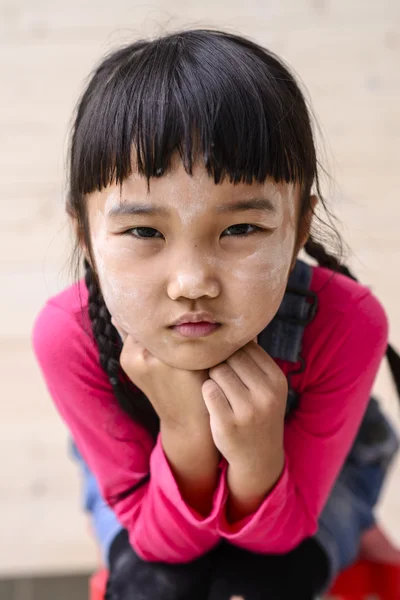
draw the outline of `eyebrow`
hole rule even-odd
[[[241,212],[252,210],[257,210],[274,214],[276,213],[276,208],[272,201],[266,198],[255,198],[257,197],[239,201],[226,205],[220,205],[215,208],[218,214]],[[159,206],[155,206],[148,204],[140,204],[123,202],[119,205],[111,208],[107,215],[108,218],[113,218],[134,215],[157,215],[168,216],[169,212],[167,208]]]

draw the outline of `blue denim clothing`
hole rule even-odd
[[[340,571],[351,564],[357,557],[361,533],[374,524],[373,510],[379,497],[388,468],[399,447],[399,441],[394,429],[380,409],[377,400],[372,396],[353,445],[318,521],[318,530],[314,537],[328,557],[330,571],[326,591]],[[312,275],[311,267],[299,259],[290,276],[287,289],[277,315],[258,337],[258,343],[274,358],[302,364],[298,373],[304,369],[304,362],[301,355],[302,339],[305,327],[314,318],[318,305],[318,297],[309,289]],[[122,528],[114,514],[101,497],[97,482],[73,443],[73,453],[81,466],[84,484],[84,507],[91,515],[95,531],[106,565],[111,542]],[[290,387],[291,372],[288,377],[289,387],[286,415],[287,419],[295,409],[299,398],[297,393]]]
[[[83,487],[83,509],[90,515],[93,529],[100,548],[104,564],[108,567],[109,550],[113,541],[117,535],[122,529],[122,527],[113,511],[106,503],[101,494],[97,481],[80,454],[75,444],[71,442],[71,452],[73,457],[80,465]]]
[[[357,558],[362,533],[368,529],[375,523],[374,508],[379,498],[388,468],[399,447],[399,442],[396,432],[380,409],[376,400],[371,397],[363,422],[350,452],[329,496],[318,522],[318,530],[314,537],[328,556],[330,573],[325,590],[325,593],[341,571],[352,564]],[[375,444],[370,438],[376,434]]]

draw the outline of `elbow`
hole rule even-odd
[[[296,548],[307,539],[315,535],[318,529],[318,522],[319,516],[316,507],[311,507],[309,501],[298,491],[297,495],[298,509],[298,518],[293,521],[292,519],[288,520],[293,524],[298,525],[292,528],[292,533],[290,543],[290,547],[286,550],[289,551],[293,550]]]
[[[183,551],[181,546],[176,546],[172,543],[164,544],[155,542],[150,545],[148,539],[138,539],[134,532],[129,537],[132,548],[143,561],[148,562],[159,562],[169,564],[180,564],[191,563],[205,554],[215,546],[217,541],[208,548],[201,548],[188,545]]]
[[[303,542],[307,539],[313,536],[317,532],[318,528],[318,521],[316,518],[314,519],[308,516],[305,516],[304,520],[299,523],[300,526],[292,532],[292,535],[288,539],[288,543],[285,548],[285,552],[289,552],[293,550],[299,546]]]
[[[288,518],[273,538],[268,546],[268,552],[278,554],[286,554],[294,550],[303,542],[314,535],[318,529],[318,518],[313,516],[307,511],[293,512]]]
[[[218,543],[220,538],[216,536],[208,534],[200,540],[195,536],[179,535],[179,529],[171,531],[169,536],[167,530],[160,527],[149,527],[145,520],[141,519],[132,526],[127,528],[130,544],[135,552],[143,561],[150,562],[158,562],[170,564],[182,564],[189,563],[199,558],[213,549]]]

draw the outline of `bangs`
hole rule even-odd
[[[73,133],[70,172],[71,191],[85,195],[115,182],[120,184],[135,170],[145,178],[160,177],[170,169],[173,155],[179,153],[186,172],[191,174],[194,163],[201,160],[216,184],[227,177],[232,183],[264,182],[268,176],[279,182],[301,182],[314,177],[316,166],[315,150],[311,128],[304,125],[305,102],[293,77],[277,58],[251,42],[218,32],[197,31],[172,35],[150,42],[142,42],[127,47],[111,55],[96,71],[81,101]]]

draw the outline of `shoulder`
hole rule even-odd
[[[313,379],[322,376],[329,370],[332,374],[336,368],[356,372],[380,362],[386,350],[388,338],[388,318],[382,304],[369,288],[343,275],[321,267],[313,267],[311,289],[317,296],[318,304],[315,318],[305,329],[303,341],[303,356],[308,366],[307,372]]]
[[[86,287],[82,280],[49,298],[36,317],[32,330],[32,347],[43,371],[55,369],[60,373],[67,367],[71,373],[75,365],[84,365],[86,369],[91,365],[95,368],[99,366],[97,346],[93,337],[88,311],[88,296]]]
[[[74,441],[105,492],[106,488],[116,491],[128,489],[132,476],[148,470],[148,457],[154,444],[152,438],[142,426],[138,426],[120,406],[107,376],[100,364],[98,348],[92,334],[88,310],[87,292],[83,282],[79,282],[49,299],[38,314],[32,330],[32,345],[50,396],[61,417],[70,431]]]
[[[75,284],[70,286],[48,299],[40,311],[35,320],[33,327],[32,336],[34,347],[50,341],[59,344],[68,339],[71,332],[80,337],[91,336],[90,322],[88,316],[88,296],[86,287],[81,280]]]
[[[315,320],[315,324],[320,327],[332,327],[332,324],[345,321],[346,325],[350,322],[354,328],[366,325],[376,326],[386,334],[388,326],[387,315],[381,303],[368,287],[341,274],[322,267],[313,267],[311,290],[317,295],[318,301],[317,314]]]

